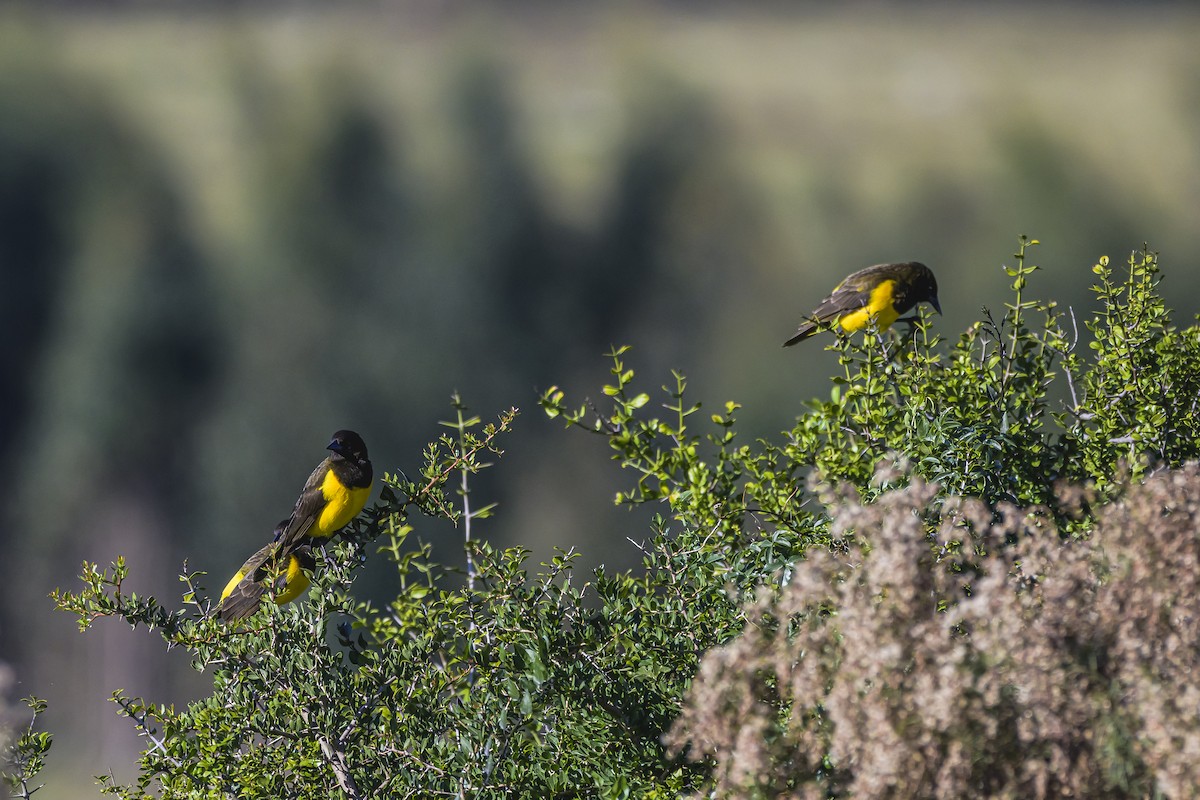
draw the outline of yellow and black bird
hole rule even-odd
[[[929,302],[940,315],[941,311],[937,295],[937,283],[932,271],[924,264],[917,262],[905,262],[874,265],[849,275],[834,290],[800,325],[795,334],[783,344],[786,348],[811,336],[824,327],[836,327],[847,333],[866,327],[873,317],[879,330],[886,330],[904,314],[921,302]]]
[[[261,596],[269,585],[282,589],[275,599],[282,604],[294,599],[306,589],[309,581],[303,570],[312,568],[312,555],[301,551],[316,540],[327,539],[339,531],[362,510],[372,489],[373,471],[365,443],[356,432],[341,429],[334,434],[327,448],[333,453],[320,463],[307,480],[290,516],[276,527],[274,541],[254,554],[243,566],[226,587],[217,610],[218,617],[229,622],[247,616],[257,609]],[[259,585],[258,590],[249,584]]]
[[[334,434],[327,448],[332,454],[318,465],[306,482],[290,517],[277,528],[275,539],[285,554],[308,538],[326,539],[340,530],[363,509],[370,493],[373,479],[373,468],[367,454],[366,444],[356,432],[341,429]]]
[[[249,616],[257,610],[265,593],[271,589],[276,604],[283,605],[299,597],[310,586],[310,579],[306,573],[316,566],[310,545],[301,545],[286,557],[286,565],[281,568],[274,568],[285,560],[275,557],[277,544],[272,542],[259,550],[246,561],[224,588],[217,611],[218,618],[226,622],[233,622]]]

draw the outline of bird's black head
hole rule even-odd
[[[938,313],[942,313],[938,299],[938,289],[936,279],[932,271],[925,265],[919,262],[912,262],[910,266],[913,270],[912,284],[917,302],[926,301],[930,303]]]
[[[327,448],[339,456],[361,463],[368,459],[367,448],[363,440],[356,432],[349,430],[340,430],[334,433]]]

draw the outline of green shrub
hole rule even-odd
[[[50,733],[34,730],[39,716],[46,708],[46,702],[36,697],[28,697],[23,701],[33,713],[26,724],[18,723],[16,712],[6,703],[6,695],[11,687],[12,679],[11,671],[6,664],[0,663],[0,778],[9,796],[16,798],[30,798],[44,786],[35,781],[45,764],[46,756],[52,744],[52,737]],[[14,733],[19,724],[22,729],[19,734]]]
[[[1191,765],[1168,742],[1192,742],[1179,705],[1196,691],[1178,647],[1196,649],[1172,613],[1191,614],[1195,527],[1187,495],[1194,471],[1166,474],[1123,496],[1123,486],[1195,458],[1197,331],[1175,331],[1157,291],[1157,258],[1144,251],[1119,278],[1103,258],[1096,267],[1101,310],[1087,325],[1095,340],[1085,359],[1071,314],[1028,298],[1024,239],[1010,273],[1015,297],[998,320],[989,315],[948,346],[920,319],[909,333],[833,341],[843,368],[829,400],[811,403],[780,441],[739,442],[735,402],[706,417],[677,373],[658,404],[636,384],[623,349],[614,349],[606,406],[570,402],[557,387],[542,394],[545,413],[607,440],[614,459],[636,478],[616,502],[661,509],[642,545],[643,570],[577,575],[573,551],[531,568],[524,549],[497,550],[478,540],[473,523],[493,513],[471,495],[472,477],[498,457],[516,410],[485,426],[457,400],[448,433],[428,447],[418,479],[387,473],[379,500],[320,560],[308,602],[264,611],[243,630],[214,622],[197,574],[185,574],[184,609],[123,593],[124,564],[85,565],[82,592],[54,594],[84,627],[106,615],[155,629],[213,676],[213,694],[181,710],[114,695],[148,742],[135,786],[104,785],[118,796],[425,797],[437,796],[672,797],[691,792],[861,796],[1134,796],[1195,791]],[[465,535],[465,569],[436,564],[414,536],[424,519],[451,521]],[[395,568],[395,598],[384,607],[354,600],[351,585],[365,558],[387,558]],[[1165,567],[1152,583],[1135,577],[1156,561]]]

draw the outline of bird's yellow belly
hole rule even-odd
[[[848,332],[856,331],[867,326],[872,317],[876,320],[878,330],[887,330],[900,316],[893,304],[893,289],[896,281],[886,280],[880,283],[872,292],[868,303],[861,308],[839,317],[837,324],[843,331]]]
[[[289,560],[283,590],[276,595],[275,602],[280,605],[293,601],[307,590],[311,581],[301,567],[299,560],[293,555]]]
[[[298,559],[293,555],[288,558],[287,568],[283,575],[284,588],[274,598],[276,603],[281,605],[290,602],[300,596],[310,585],[310,580],[304,572]],[[243,571],[239,570],[229,581],[222,592],[220,600],[224,601],[247,576]]]
[[[308,535],[320,537],[329,537],[341,529],[363,509],[371,491],[371,486],[360,488],[346,487],[339,482],[331,468],[328,472],[322,485],[322,492],[326,503]]]

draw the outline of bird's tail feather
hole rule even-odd
[[[810,337],[818,331],[818,326],[815,322],[807,321],[800,325],[796,333],[783,344],[784,347],[790,346]]]
[[[238,621],[251,616],[259,607],[266,589],[262,583],[255,581],[250,577],[246,577],[221,603],[218,607],[216,613],[217,618],[226,623]]]

